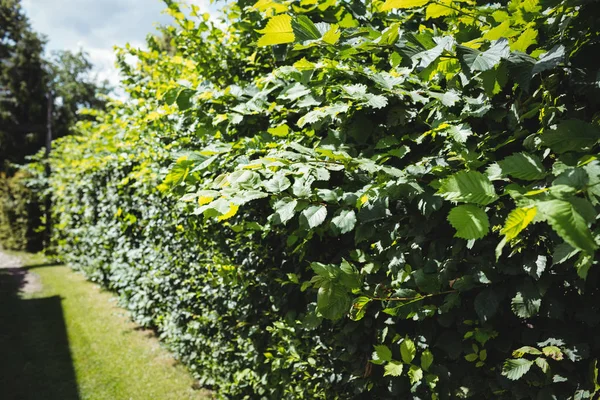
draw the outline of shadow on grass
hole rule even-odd
[[[16,268],[0,269],[0,400],[17,400],[42,399],[79,400],[79,395],[63,315],[60,296],[34,299],[21,299],[19,293],[26,283],[26,275],[23,269]]]

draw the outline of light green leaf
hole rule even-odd
[[[594,260],[593,256],[585,253],[581,253],[577,261],[575,262],[575,266],[577,273],[579,277],[585,280],[592,265]]]
[[[275,174],[273,178],[267,181],[263,182],[263,186],[264,186],[266,190],[272,193],[279,193],[287,189],[291,186],[291,182],[285,175],[281,174]]]
[[[276,127],[270,128],[268,129],[268,133],[269,133],[274,136],[280,137],[284,137],[288,135],[289,133],[289,127],[287,124],[283,124]]]
[[[512,51],[517,51],[526,52],[528,48],[532,45],[537,43],[538,31],[532,28],[528,28],[520,34],[515,42],[511,43],[510,47]]]
[[[324,42],[331,45],[335,45],[338,41],[341,35],[341,32],[339,28],[339,25],[335,24],[332,24],[329,30],[323,35],[322,40]]]
[[[409,380],[411,384],[412,385],[413,385],[419,382],[423,379],[423,370],[417,366],[412,364],[408,372]]]
[[[492,41],[497,40],[501,38],[507,38],[512,37],[520,33],[519,32],[510,28],[510,20],[506,20],[494,28],[487,31],[483,36],[484,39]]]
[[[518,380],[529,371],[534,362],[526,359],[521,358],[519,359],[510,359],[506,360],[503,367],[502,374],[511,380]]]
[[[271,18],[268,22],[265,28],[261,30],[256,31],[264,35],[258,40],[257,45],[260,47],[294,42],[295,38],[291,22],[292,20],[291,16],[285,14],[281,14]]]
[[[414,358],[416,354],[416,348],[415,344],[412,340],[407,337],[401,342],[400,347],[402,361],[407,364],[410,364]]]
[[[320,225],[324,222],[327,215],[327,210],[325,206],[319,205],[313,205],[302,211],[300,219],[301,223],[306,225],[310,230]]]
[[[466,124],[462,124],[457,126],[453,125],[447,131],[454,140],[460,143],[465,143],[467,140],[473,133],[470,127]]]
[[[388,11],[394,9],[402,9],[420,7],[425,5],[431,0],[387,0],[384,4],[381,9],[381,11]]]
[[[488,177],[476,171],[461,171],[443,180],[439,189],[436,194],[450,201],[461,202],[474,203],[482,205],[486,205],[496,200],[497,196],[494,187]]]
[[[543,354],[541,351],[533,347],[529,346],[523,346],[513,351],[512,356],[517,358],[521,358],[524,354],[539,355]]]
[[[389,363],[385,365],[384,370],[384,376],[392,376],[396,377],[401,376],[401,375],[403,371],[403,364],[397,361],[390,361]]]
[[[506,236],[506,240],[511,240],[518,236],[518,234],[528,226],[535,217],[537,213],[537,207],[531,207],[529,208],[518,208],[513,210],[508,216],[504,226],[500,233]]]
[[[546,373],[550,370],[550,366],[547,360],[543,358],[539,357],[535,359],[536,366],[537,365],[542,371],[542,372]]]
[[[484,210],[474,205],[462,205],[456,207],[451,210],[448,216],[448,220],[452,226],[457,230],[455,237],[457,237],[469,240],[482,238],[489,232],[489,221],[487,215]]]
[[[431,4],[427,6],[426,11],[426,19],[430,19],[437,18],[444,16],[450,15],[455,11],[451,8],[450,7],[439,4]]]
[[[295,208],[298,204],[297,200],[289,198],[285,198],[275,203],[274,208],[275,213],[272,215],[273,223],[278,224],[285,224],[294,216],[295,212]]]
[[[336,233],[343,234],[347,233],[353,230],[355,226],[357,221],[355,212],[352,210],[342,210],[339,215],[333,218],[331,222],[333,228]]]
[[[507,157],[498,163],[500,166],[504,175],[510,176],[514,178],[531,181],[546,178],[546,171],[540,160],[537,156],[526,153],[518,153]]]

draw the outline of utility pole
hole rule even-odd
[[[50,89],[46,94],[47,102],[47,131],[46,138],[45,161],[45,168],[46,182],[49,182],[50,174],[51,173],[49,156],[51,152],[52,136],[53,105],[54,98]],[[51,239],[52,220],[51,217],[51,199],[50,190],[46,191],[45,206],[45,231],[46,235],[44,247],[48,249],[50,245]]]

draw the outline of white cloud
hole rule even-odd
[[[76,51],[82,49],[88,53],[95,66],[95,72],[100,80],[107,79],[115,87],[119,82],[119,74],[114,64],[116,59],[114,53],[113,46],[123,46],[129,42],[135,47],[143,47],[146,35],[155,31],[156,24],[169,24],[172,18],[162,13],[165,5],[161,0],[23,0],[22,5],[30,20],[34,30],[47,36],[48,42],[46,49],[50,51],[62,49]],[[215,7],[210,4],[209,0],[189,0],[199,6],[203,12],[214,13]]]

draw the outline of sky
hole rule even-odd
[[[47,51],[63,49],[77,51],[81,48],[88,52],[99,80],[108,79],[112,86],[117,86],[119,82],[119,74],[114,65],[115,58],[113,49],[114,45],[122,46],[129,43],[136,47],[143,47],[146,35],[155,31],[156,23],[164,24],[171,22],[171,17],[162,13],[165,6],[161,0],[22,0],[22,6],[29,18],[34,30],[47,36],[48,42],[46,46]],[[189,0],[199,6],[203,12],[210,12],[209,0]]]

